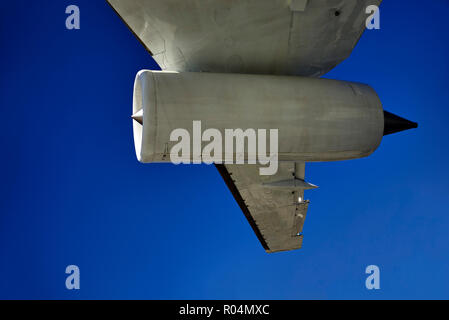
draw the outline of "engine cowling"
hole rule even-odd
[[[380,99],[372,88],[364,84],[335,80],[285,76],[201,73],[182,73],[142,70],[137,74],[134,87],[133,113],[138,121],[134,121],[134,136],[137,158],[142,162],[170,162],[169,152],[176,142],[170,141],[171,132],[179,127],[187,130],[192,134],[192,121],[201,121],[203,131],[212,128],[219,130],[224,136],[225,129],[279,129],[278,157],[280,161],[332,161],[352,159],[368,156],[378,148],[382,139],[384,130],[384,121],[383,110]],[[204,141],[202,147],[208,143]]]

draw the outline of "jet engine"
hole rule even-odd
[[[171,132],[182,127],[193,135],[192,121],[201,121],[202,129],[215,128],[224,135],[226,129],[278,129],[278,156],[280,161],[332,161],[352,159],[368,156],[378,148],[385,132],[398,131],[407,126],[412,127],[416,124],[383,111],[381,102],[375,91],[368,85],[352,82],[314,78],[291,76],[203,73],[184,73],[142,70],[137,74],[134,87],[133,108],[135,148],[138,160],[145,163],[152,162],[170,162],[170,150],[176,142],[170,141]],[[202,142],[203,148],[208,142]]]

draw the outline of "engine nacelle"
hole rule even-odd
[[[201,121],[203,130],[211,128],[217,129],[225,136],[225,129],[278,129],[278,161],[332,161],[352,159],[368,156],[378,148],[382,139],[384,130],[384,119],[382,105],[375,91],[367,85],[345,81],[287,76],[199,73],[180,73],[143,70],[137,74],[134,87],[133,114],[143,114],[141,121],[134,121],[134,131],[135,147],[138,159],[142,162],[170,162],[170,149],[177,143],[169,140],[174,129],[182,128],[192,132],[192,121]],[[203,148],[208,142],[203,142]]]

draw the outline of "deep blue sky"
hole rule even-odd
[[[366,31],[350,58],[325,77],[369,83],[378,92],[387,110],[418,122],[420,129],[386,137],[377,151],[369,158],[345,162],[308,164],[307,179],[321,187],[306,194],[311,203],[304,231],[304,248],[298,251],[271,255],[265,253],[214,166],[140,165],[135,157],[130,116],[134,76],[140,69],[157,67],[150,56],[104,1],[72,1],[2,1],[0,25],[0,109],[1,176],[0,191],[0,298],[99,299],[117,298],[132,299],[310,299],[449,298],[449,125],[449,39],[447,23],[448,1],[384,1],[381,8],[381,31]],[[65,290],[65,266],[76,263],[81,269],[81,290],[76,292]],[[65,27],[65,7],[75,3],[81,8],[81,31],[68,31]],[[381,291],[365,290],[365,266],[377,264],[381,270]]]

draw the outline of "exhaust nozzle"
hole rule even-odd
[[[384,110],[384,131],[383,136],[411,129],[418,128],[418,124],[416,123],[403,118]]]

